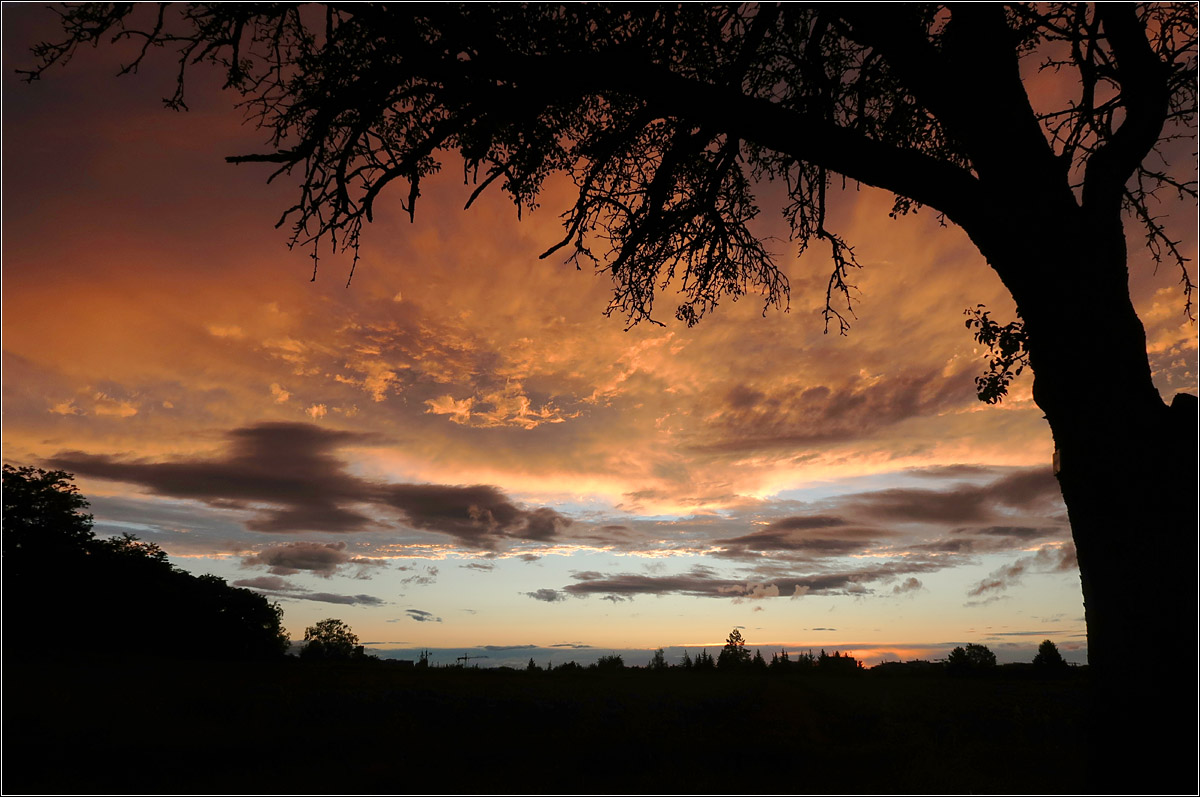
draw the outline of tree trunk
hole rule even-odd
[[[1085,607],[1093,696],[1091,786],[1099,791],[1196,791],[1196,761],[1197,425],[1195,397],[1181,393],[1168,407],[1152,384],[1144,329],[1130,301],[1124,239],[1119,215],[1103,226],[1092,225],[1073,202],[1046,216],[1044,207],[1020,223],[1021,234],[1013,235],[1013,226],[972,236],[1011,290],[1025,322],[1036,403],[1046,414],[1056,445],[1056,472],[1066,504],[1077,553]],[[1069,219],[1069,224],[1046,230],[1045,218]]]

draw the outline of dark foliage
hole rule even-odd
[[[1041,675],[1060,676],[1065,674],[1068,669],[1068,664],[1063,658],[1057,647],[1051,640],[1047,639],[1040,644],[1032,663],[1035,670]]]
[[[745,647],[745,641],[739,630],[735,628],[730,633],[724,646],[717,659],[717,666],[723,671],[740,670],[751,665],[751,654]]]
[[[1146,730],[1138,756],[1102,749],[1094,761],[1096,773],[1148,756],[1194,754],[1159,711],[1185,689],[1194,704],[1195,680],[1154,683],[1155,698],[1135,697],[1121,682],[1138,668],[1123,652],[1132,638],[1167,638],[1196,624],[1196,414],[1169,412],[1152,376],[1144,330],[1130,297],[1126,221],[1140,226],[1151,257],[1179,268],[1184,312],[1191,318],[1192,281],[1183,249],[1155,208],[1159,198],[1196,199],[1195,169],[1173,169],[1167,160],[1194,138],[1197,86],[1197,7],[1194,3],[609,5],[603,4],[112,4],[69,5],[60,11],[66,38],[37,46],[30,80],[68,59],[77,47],[117,37],[142,44],[130,71],[161,47],[172,51],[180,80],[167,105],[185,108],[184,74],[204,61],[217,67],[270,140],[263,152],[232,157],[300,177],[297,201],[282,214],[297,244],[357,248],[383,189],[402,186],[401,205],[412,215],[424,180],[456,152],[475,196],[492,184],[509,194],[519,212],[534,208],[548,176],[563,172],[576,184],[576,199],[562,215],[564,235],[546,251],[610,274],[615,290],[608,312],[653,322],[655,297],[672,284],[682,297],[673,314],[690,325],[725,301],[758,291],[766,307],[787,305],[787,278],[754,230],[756,180],[774,178],[786,187],[784,212],[800,252],[816,241],[830,249],[823,321],[845,333],[852,317],[854,250],[826,221],[827,191],[858,181],[895,193],[893,216],[928,208],[964,230],[1012,295],[1021,321],[977,327],[999,345],[997,365],[981,384],[981,398],[998,400],[1024,361],[1034,374],[1033,399],[1046,416],[1059,456],[1057,475],[1072,525],[1086,609],[1089,660],[1106,686],[1098,709]],[[1129,532],[1152,523],[1175,547],[1155,590],[1128,590]],[[1035,107],[1022,75],[1028,62],[1061,76],[1051,107]]]
[[[992,319],[982,304],[964,312],[968,317],[966,324],[967,329],[975,328],[973,334],[978,342],[989,349],[989,373],[975,378],[978,399],[990,404],[999,403],[1007,393],[1008,388],[1014,378],[1020,375],[1028,365],[1027,341],[1023,321],[1019,319],[1003,326]]]
[[[3,541],[5,576],[25,576],[25,567],[41,561],[53,561],[59,557],[75,555],[93,540],[92,516],[83,512],[89,505],[71,481],[73,475],[59,470],[48,471],[27,466],[15,467],[5,464],[3,468]]]
[[[564,171],[578,187],[577,202],[563,214],[564,237],[545,253],[562,251],[612,274],[617,290],[611,307],[634,321],[650,319],[657,289],[678,279],[685,298],[675,314],[690,325],[723,300],[760,290],[768,305],[785,303],[789,283],[749,225],[759,213],[752,187],[762,176],[782,180],[789,191],[784,213],[802,252],[813,240],[828,244],[833,259],[824,318],[845,332],[852,316],[850,270],[858,266],[852,248],[826,225],[826,195],[840,175],[896,192],[895,216],[929,205],[964,226],[1012,181],[1039,169],[1113,195],[1145,226],[1154,256],[1183,265],[1185,259],[1149,208],[1159,189],[1195,195],[1195,187],[1141,161],[1146,152],[1185,132],[1195,108],[1195,10],[1165,3],[1101,12],[1075,4],[970,10],[911,4],[878,13],[822,5],[362,4],[306,8],[283,4],[192,4],[179,9],[118,3],[75,6],[61,12],[66,39],[37,45],[29,80],[68,60],[79,45],[126,38],[144,45],[126,72],[139,68],[153,48],[168,47],[178,54],[179,83],[167,106],[186,109],[184,73],[203,61],[218,66],[254,121],[271,134],[268,151],[228,159],[274,165],[274,175],[300,172],[303,188],[279,223],[292,222],[294,243],[356,248],[381,191],[393,183],[406,184],[403,209],[414,214],[423,178],[440,170],[448,152],[458,151],[474,198],[493,183],[508,193],[519,210],[535,208],[547,176]],[[1078,74],[1081,95],[1036,117],[1011,85],[1017,58],[1045,50],[1046,67]],[[1191,281],[1185,268],[1181,275],[1190,303]],[[1154,92],[1139,103],[1132,89]],[[959,75],[945,70],[976,64]]]
[[[339,659],[343,660],[364,656],[364,647],[359,644],[359,640],[348,625],[338,618],[327,618],[306,629],[304,636],[305,645],[301,652],[301,657],[307,659]]]
[[[840,674],[857,672],[862,669],[860,663],[852,656],[844,655],[839,651],[829,654],[822,650],[816,662],[818,672]]]
[[[562,668],[533,677],[524,671],[460,668],[403,669],[385,662],[332,662],[316,668],[286,657],[279,662],[244,665],[140,662],[73,669],[58,665],[4,673],[30,689],[5,692],[5,793],[224,793],[306,793],[391,793],[746,793],[748,772],[754,772],[754,793],[1072,793],[1080,790],[1079,758],[1085,719],[1083,682],[978,680],[937,677],[905,679],[705,676],[624,673],[619,679],[598,671]],[[291,766],[299,751],[315,751],[321,760],[357,761],[353,767]],[[46,751],[71,750],[71,766],[46,766]],[[153,685],[134,689],[95,689],[95,683]],[[1152,791],[1170,765],[1142,784]],[[735,750],[740,766],[722,766]]]
[[[3,465],[4,527],[4,638],[6,659],[67,655],[81,658],[159,656],[242,659],[269,658],[284,655],[290,643],[281,624],[282,610],[253,591],[228,586],[223,579],[210,575],[196,577],[171,565],[160,547],[129,535],[108,539],[95,538],[90,514],[69,473]]]
[[[992,672],[996,668],[997,662],[995,654],[985,645],[971,643],[963,647],[955,647],[946,659],[946,669],[948,673],[955,675],[978,675]]]

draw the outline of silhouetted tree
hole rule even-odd
[[[745,649],[745,641],[739,630],[735,628],[730,633],[717,661],[718,667],[724,670],[731,670],[743,668],[751,663],[751,653]]]
[[[668,667],[663,648],[659,648],[654,653],[649,663],[649,668],[653,670],[666,670]]]
[[[353,633],[349,625],[337,618],[328,618],[306,628],[304,636],[305,645],[300,655],[305,658],[322,659],[350,659],[360,651],[357,635]]]
[[[20,612],[6,611],[4,629],[8,654],[31,657],[43,651],[15,640],[34,639],[47,628],[71,618],[76,657],[160,655],[188,657],[249,659],[281,656],[290,644],[282,624],[282,609],[251,590],[229,587],[222,578],[211,575],[194,576],[173,566],[160,546],[129,534],[98,540],[92,530],[92,517],[81,511],[88,506],[67,472],[5,465],[3,469],[4,520],[4,574],[6,595],[38,594],[40,599],[23,604]],[[52,563],[57,580],[54,590],[44,589],[44,573]]]
[[[1032,663],[1035,668],[1042,674],[1060,674],[1066,671],[1068,666],[1057,647],[1051,640],[1047,639],[1040,644]]]
[[[679,666],[684,669],[691,669],[693,666],[693,662],[690,656],[688,651],[685,649],[681,658]]]
[[[59,556],[80,556],[94,539],[92,516],[84,511],[90,506],[72,481],[73,475],[64,471],[3,464],[3,548],[5,575],[10,578],[25,575],[24,567],[30,563],[41,569],[45,563]]]
[[[703,649],[697,656],[694,661],[693,670],[714,670],[716,665],[712,656],[708,654],[707,649]]]
[[[623,658],[618,654],[612,653],[612,654],[600,656],[594,666],[595,668],[604,671],[611,671],[620,670],[624,668]]]
[[[1189,136],[1196,105],[1196,5],[1191,3],[903,4],[876,5],[328,4],[323,14],[286,4],[188,4],[178,13],[157,14],[133,4],[80,4],[61,11],[66,39],[38,46],[31,79],[69,58],[76,47],[115,34],[143,42],[130,70],[162,45],[180,54],[180,85],[167,104],[184,109],[183,71],[196,62],[214,62],[272,140],[269,151],[229,158],[302,175],[300,198],[286,213],[296,245],[332,241],[355,250],[382,188],[406,183],[400,205],[412,215],[423,178],[437,171],[444,152],[460,152],[476,195],[497,183],[520,209],[534,208],[547,175],[564,171],[576,182],[578,197],[563,216],[564,236],[547,250],[610,273],[616,293],[608,309],[635,321],[652,319],[656,291],[674,278],[683,295],[674,315],[690,326],[723,300],[759,290],[768,306],[786,304],[788,281],[753,231],[755,178],[779,178],[787,188],[785,214],[800,249],[821,241],[832,254],[823,318],[843,333],[849,325],[855,251],[827,222],[827,194],[841,179],[894,192],[893,217],[925,206],[964,230],[1012,294],[1020,319],[1006,325],[978,313],[967,321],[993,352],[992,371],[979,382],[980,398],[999,401],[1010,373],[1026,366],[1034,373],[1033,397],[1051,426],[1081,573],[1093,670],[1120,701],[1128,639],[1169,637],[1177,626],[1195,627],[1196,401],[1180,393],[1168,408],[1153,382],[1144,329],[1129,294],[1125,221],[1142,226],[1152,258],[1178,266],[1189,317],[1193,284],[1183,251],[1153,210],[1160,190],[1195,200],[1194,168],[1176,176],[1164,163],[1172,139]],[[1127,591],[1127,530],[1144,527],[1150,495],[1154,526],[1176,549],[1157,591]],[[1060,73],[1060,91],[1031,99],[1022,78],[1022,58]],[[1151,700],[1123,703],[1122,712],[1144,712]]]
[[[178,574],[191,581],[191,601],[182,601],[169,609],[178,613],[174,622],[192,629],[210,648],[210,655],[241,659],[258,659],[278,657],[288,652],[291,645],[289,637],[282,623],[283,611],[278,603],[270,603],[263,596],[248,589],[229,586],[223,578],[208,573],[192,579],[177,569]]]
[[[996,665],[996,656],[987,646],[973,643],[962,647],[957,647],[952,650],[946,661],[948,672],[954,674],[977,674],[994,669]]]
[[[822,649],[816,661],[816,668],[823,673],[844,673],[857,671],[859,665],[856,659],[848,655],[843,656],[840,651],[836,651],[832,654],[828,654]]]

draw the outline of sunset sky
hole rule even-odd
[[[964,322],[963,309],[983,303],[1003,322],[1014,317],[1012,300],[965,235],[925,211],[892,221],[890,194],[852,185],[837,195],[829,224],[857,247],[857,318],[849,335],[824,334],[820,313],[829,266],[827,249],[816,245],[799,259],[779,213],[781,186],[760,185],[761,230],[791,279],[791,312],[766,311],[754,295],[724,305],[691,330],[672,318],[670,294],[660,302],[662,327],[602,315],[612,291],[608,278],[537,256],[562,235],[558,215],[574,196],[568,182],[550,182],[540,210],[518,222],[512,202],[496,190],[463,212],[468,194],[455,155],[424,189],[414,224],[385,191],[348,288],[348,258],[324,256],[314,283],[308,253],[286,249],[287,231],[272,226],[294,197],[294,182],[266,183],[267,167],[225,165],[223,156],[261,150],[266,135],[245,124],[215,77],[197,71],[182,115],[161,107],[173,77],[166,57],[118,80],[119,49],[82,50],[70,66],[25,86],[12,71],[33,64],[27,47],[55,32],[41,5],[3,6],[3,461],[73,471],[104,537],[127,531],[161,546],[182,569],[214,574],[280,601],[293,640],[318,619],[340,617],[376,652],[405,657],[415,648],[476,652],[492,661],[587,659],[610,651],[719,645],[734,626],[761,651],[839,649],[867,661],[942,657],[955,644],[986,643],[1002,661],[1030,660],[1040,640],[1052,638],[1070,662],[1087,658],[1081,594],[1065,512],[1051,469],[1053,443],[1025,375],[1000,406],[978,402],[972,381],[986,365]],[[1176,270],[1153,267],[1130,228],[1133,297],[1146,328],[1157,385],[1164,394],[1196,389],[1197,327],[1185,319]],[[1130,537],[1131,581],[1145,589],[1160,550]],[[1167,204],[1185,253],[1195,257],[1194,209]],[[53,637],[70,648],[70,617]],[[1104,397],[1081,385],[1081,402]]]

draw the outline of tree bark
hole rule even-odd
[[[1091,787],[1098,791],[1196,791],[1196,682],[1192,657],[1196,650],[1197,552],[1197,422],[1195,397],[1182,393],[1168,406],[1153,385],[1144,329],[1130,300],[1124,236],[1118,211],[1102,226],[1075,204],[1026,198],[1023,210],[994,225],[979,224],[967,229],[1012,292],[1025,322],[1036,401],[1050,424],[1056,447],[1056,472],[1068,513],[1078,559],[1088,635],[1088,658],[1095,691],[1093,697]],[[1043,219],[1066,220],[1051,228]]]

